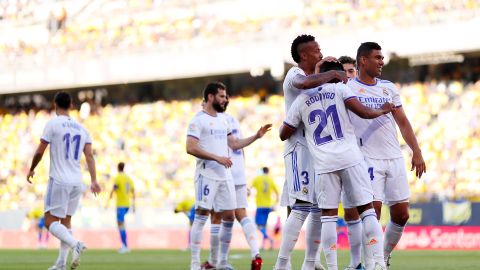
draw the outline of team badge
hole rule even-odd
[[[362,88],[359,90],[359,93],[366,93],[366,90]]]
[[[302,192],[305,196],[306,195],[308,194],[308,189],[305,187],[303,187]]]

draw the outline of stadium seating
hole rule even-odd
[[[359,28],[377,29],[405,28],[471,19],[480,12],[480,0],[459,1],[385,0],[342,1],[338,0],[320,1],[283,1],[279,3],[275,0],[255,1],[227,1],[209,0],[199,1],[187,0],[181,1],[125,0],[103,1],[105,0],[61,1],[52,6],[45,3],[49,1],[21,1],[7,0],[0,3],[0,27],[5,29],[13,25],[17,28],[8,35],[0,39],[0,55],[7,59],[38,54],[42,56],[70,52],[79,52],[93,54],[109,52],[114,49],[128,52],[149,49],[161,50],[166,49],[179,49],[191,47],[204,47],[214,44],[222,44],[272,38],[273,33],[299,32],[307,30],[324,35],[328,35]]]
[[[108,105],[97,109],[82,121],[78,111],[73,111],[72,116],[82,122],[91,133],[97,163],[98,177],[102,187],[110,190],[118,161],[127,162],[126,171],[135,180],[140,205],[173,209],[173,203],[187,196],[193,196],[193,178],[195,159],[185,153],[185,135],[189,120],[200,108],[200,100],[188,100],[119,106]],[[480,196],[480,155],[477,150],[480,146],[480,82],[465,85],[459,82],[431,82],[399,85],[405,109],[417,135],[427,166],[427,172],[421,180],[415,179],[413,173],[408,174],[413,201],[450,200],[464,198],[476,201]],[[21,208],[41,200],[45,192],[48,172],[48,155],[36,169],[35,185],[28,185],[25,180],[31,160],[45,124],[55,113],[45,111],[0,115],[0,151],[2,155],[0,170],[0,210]],[[262,123],[273,123],[273,130],[263,138],[261,144],[257,142],[245,149],[248,179],[253,179],[261,166],[270,166],[272,175],[280,188],[283,184],[284,172],[282,152],[283,144],[278,138],[278,129],[284,117],[283,97],[274,95],[261,102],[258,96],[232,98],[227,112],[240,119],[243,135],[253,134]],[[406,166],[410,168],[410,153],[402,139]],[[85,169],[84,180],[87,185],[90,177]],[[84,200],[84,205],[93,204],[88,200]]]

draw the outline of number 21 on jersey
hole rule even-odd
[[[335,104],[330,106],[324,111],[319,109],[311,111],[309,115],[309,124],[312,125],[316,123],[317,118],[319,118],[319,122],[317,127],[314,132],[313,137],[314,135],[314,141],[316,145],[320,145],[331,142],[333,139],[331,134],[321,137],[323,136],[321,134],[328,124],[328,119],[330,118],[333,124],[334,133],[337,139],[342,139],[344,136],[341,128],[340,121],[337,110]]]

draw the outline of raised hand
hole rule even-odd
[[[271,130],[272,124],[267,124],[263,126],[257,131],[257,138],[262,138],[267,132]]]

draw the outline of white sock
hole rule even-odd
[[[316,255],[315,264],[316,266],[321,265],[321,258],[322,246],[320,242],[320,244]]]
[[[364,233],[367,240],[365,244],[366,248],[371,255],[376,264],[378,264],[383,267],[385,267],[385,263],[383,253],[383,234],[381,226],[377,219],[377,217],[374,209],[369,209],[360,214],[363,224]]]
[[[69,252],[70,248],[66,242],[62,241],[60,243],[59,254],[57,260],[55,264],[58,266],[64,266],[66,265]],[[71,229],[68,229],[68,231],[73,237],[72,231]]]
[[[294,206],[289,216],[288,217],[283,229],[281,245],[280,248],[275,267],[276,270],[281,270],[286,269],[292,251],[298,239],[302,226],[306,219],[309,214],[311,205],[307,204],[300,204]]]
[[[315,267],[316,256],[318,252],[321,241],[321,232],[322,228],[321,215],[321,210],[316,206],[312,206],[312,209],[309,215],[309,220],[307,221],[306,236],[305,234],[306,241],[306,245],[305,256],[303,264],[301,269],[303,270],[314,269]]]
[[[321,216],[322,224],[322,237],[321,241],[323,250],[324,251],[328,270],[338,270],[337,253],[337,237],[338,239],[336,228],[337,224],[338,216]]]
[[[401,226],[391,221],[387,224],[387,226],[385,231],[384,248],[384,256],[386,260],[391,253],[400,240],[404,230],[404,226]]]
[[[253,223],[249,217],[244,217],[240,222],[246,239],[250,247],[251,253],[251,257],[254,258],[258,253],[259,255],[259,248],[257,243],[256,230],[254,223]]]
[[[49,230],[53,236],[54,235],[57,238],[63,242],[64,242],[70,247],[74,247],[77,243],[78,241],[74,239],[67,228],[59,222],[55,221],[56,222],[51,223],[49,227]]]
[[[361,219],[356,220],[352,221],[347,221],[348,234],[348,238],[350,247],[350,253],[351,257],[350,264],[351,267],[355,267],[359,265],[361,262],[361,258],[362,240],[363,236],[362,223]]]
[[[208,261],[213,265],[217,265],[219,256],[220,239],[219,234],[220,236],[220,232],[221,224],[211,224],[210,231],[210,253]]]
[[[232,230],[234,223],[234,221],[228,221],[222,220],[222,222],[220,230],[220,262],[223,262],[228,261],[228,256],[230,244],[232,237]]]
[[[208,216],[200,215],[196,214],[190,231],[191,232],[190,236],[191,242],[191,260],[192,266],[195,265],[200,265],[200,257],[201,245],[203,228],[208,218]]]

